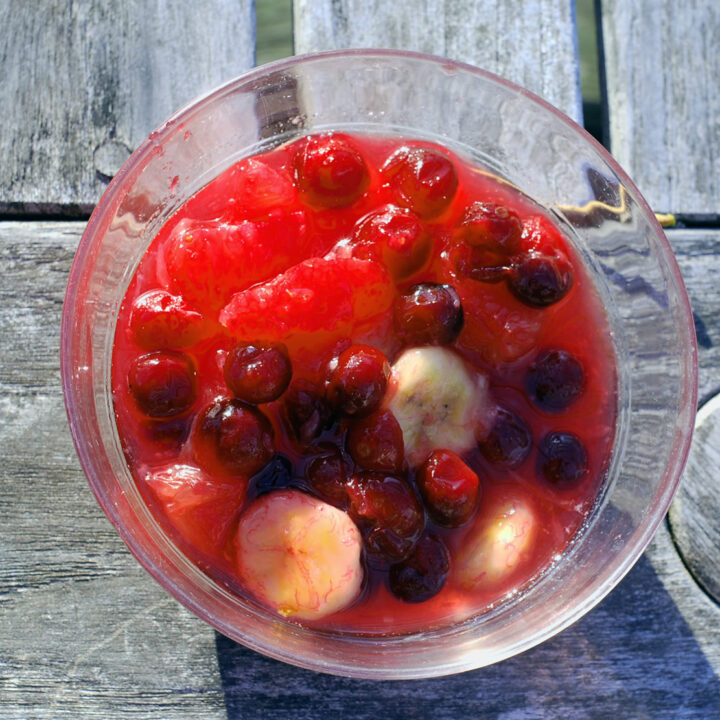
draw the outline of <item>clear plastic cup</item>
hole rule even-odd
[[[92,216],[80,244],[70,276],[62,323],[62,376],[69,421],[80,460],[97,500],[136,558],[170,594],[225,635],[271,657],[311,669],[364,678],[413,678],[443,675],[488,665],[523,651],[561,631],[597,604],[621,579],[640,556],[668,509],[688,452],[696,408],[697,356],[692,315],[682,279],[666,238],[640,193],[610,155],[578,126],[538,97],[497,77],[467,65],[413,53],[363,50],[299,57],[261,67],[227,83],[181,110],[144,142],[115,177]],[[585,526],[560,559],[526,590],[487,613],[443,628],[408,635],[377,637],[315,631],[283,620],[234,595],[204,574],[166,536],[142,500],[126,464],[115,427],[110,388],[110,360],[118,308],[135,268],[159,226],[183,201],[238,159],[305,133],[332,129],[428,138],[475,159],[550,210],[576,244],[607,307],[618,361],[619,407],[615,443],[605,488]]]

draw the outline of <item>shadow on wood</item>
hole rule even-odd
[[[560,635],[521,655],[485,669],[439,679],[395,682],[356,680],[314,673],[267,659],[218,634],[216,643],[229,720],[270,720],[289,717],[300,720],[323,717],[382,718],[430,718],[437,720],[466,717],[483,718],[590,718],[635,717],[639,718],[720,717],[720,689],[718,681],[691,632],[647,560],[643,556],[619,587],[592,612]]]

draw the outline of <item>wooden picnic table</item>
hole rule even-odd
[[[151,129],[192,98],[253,65],[253,0],[201,0],[185,3],[46,0],[23,3],[1,0],[0,69],[0,449],[0,718],[292,718],[298,720],[331,716],[354,718],[720,718],[720,423],[714,399],[720,387],[720,172],[720,6],[713,0],[695,0],[682,6],[668,0],[604,0],[600,3],[601,53],[609,147],[657,212],[672,213],[686,226],[666,230],[691,294],[699,345],[701,413],[683,488],[647,552],[613,593],[573,627],[527,653],[491,667],[442,679],[382,683],[321,675],[269,660],[220,636],[167,595],[136,563],[93,499],[75,454],[65,416],[59,376],[59,322],[68,274],[87,216],[115,172]],[[429,52],[476,64],[528,87],[580,121],[579,63],[572,0],[363,0],[294,0],[295,52],[347,47],[396,47]]]

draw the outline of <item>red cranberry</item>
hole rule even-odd
[[[295,172],[300,192],[311,205],[321,208],[343,207],[351,204],[364,193],[369,183],[368,169],[360,152],[340,135],[323,135],[308,138],[302,145],[294,160]]]
[[[377,257],[388,269],[396,281],[409,277],[423,267],[429,258],[432,248],[432,236],[426,231],[417,215],[406,209],[389,206],[365,216],[356,227],[354,234],[354,241],[358,247],[354,254],[358,257]]]
[[[509,256],[518,252],[523,228],[521,220],[515,212],[504,206],[493,203],[473,202],[464,212],[458,223],[454,236],[468,245],[475,248],[480,248],[490,253],[502,256]]]
[[[291,380],[292,370],[287,348],[282,343],[272,344],[242,343],[232,349],[225,360],[224,374],[227,385],[234,395],[242,401],[253,404],[267,403],[277,399],[287,388]]]
[[[347,449],[355,463],[365,469],[400,473],[404,468],[404,444],[402,430],[393,413],[386,409],[381,409],[368,416],[354,420],[349,428],[347,436]]]
[[[189,357],[181,353],[165,352],[155,352],[138,357],[131,364],[128,375],[129,388],[139,408],[145,415],[155,418],[164,418],[182,414],[191,408],[197,397],[197,388],[196,371]]]
[[[397,202],[415,212],[422,220],[431,219],[441,214],[450,204],[455,195],[458,184],[457,172],[451,161],[444,155],[436,151],[425,148],[403,148],[394,154],[387,162],[384,168]]]
[[[282,454],[275,454],[252,478],[252,484],[257,495],[263,494],[277,490],[284,489],[293,485],[293,469],[291,461]]]
[[[449,527],[457,527],[465,522],[473,515],[478,503],[480,489],[478,476],[460,457],[453,452],[445,450],[435,450],[420,468],[416,480],[428,511],[433,520],[442,525]]]
[[[284,418],[296,440],[303,444],[309,444],[325,431],[329,427],[332,416],[332,412],[322,393],[312,384],[306,381],[299,381],[292,384],[283,396],[282,409]]]
[[[307,467],[305,473],[305,478],[308,485],[322,497],[337,506],[344,507],[347,503],[347,494],[346,490],[347,472],[345,462],[339,450],[335,447],[330,447],[320,455],[314,458]]]
[[[385,393],[390,372],[390,366],[384,354],[375,348],[364,345],[352,345],[340,354],[331,375],[328,390],[328,396],[331,402],[340,412],[350,416],[363,416],[369,414],[379,407]]]
[[[581,440],[573,434],[564,432],[552,432],[545,436],[539,446],[538,467],[543,478],[548,482],[560,488],[572,487],[584,477],[588,471],[587,454]]]
[[[585,384],[585,375],[582,366],[575,356],[568,352],[561,350],[549,350],[540,354],[528,369],[525,378],[525,385],[528,395],[538,407],[545,411],[554,413],[562,411],[572,404],[582,394]]]
[[[485,459],[492,464],[509,468],[518,467],[528,456],[532,448],[532,434],[524,420],[510,410],[499,408],[489,434],[478,443],[479,450]]]
[[[559,258],[535,253],[530,253],[519,258],[513,266],[508,277],[508,285],[511,291],[520,301],[529,306],[537,308],[545,308],[561,300],[569,291],[573,282],[573,277],[571,269],[568,263]]]
[[[237,474],[249,477],[261,470],[271,458],[274,452],[273,431],[271,423],[265,415],[255,407],[247,405],[237,400],[224,398],[217,400],[209,405],[197,418],[192,439],[195,459],[202,468],[214,474]]]
[[[389,572],[389,584],[391,592],[397,597],[408,603],[418,603],[426,601],[437,594],[443,588],[449,569],[449,554],[445,546],[440,539],[432,535],[424,535],[419,540],[410,554],[405,560],[390,567]]]
[[[193,309],[180,297],[175,296],[163,290],[155,290],[143,294],[133,302],[129,320],[129,326],[135,340],[141,346],[147,349],[161,349],[190,347],[204,338],[208,331],[209,324],[202,314]]]
[[[409,291],[401,296],[395,305],[395,324],[400,337],[406,345],[449,345],[456,339],[462,328],[464,319],[463,310],[458,294],[451,286],[431,283],[423,283],[411,287]]]
[[[424,521],[422,508],[411,487],[405,480],[388,474],[376,472],[363,472],[353,475],[347,484],[347,492],[349,500],[349,514],[363,534],[369,561],[375,565],[381,565],[387,562],[398,562],[407,557],[420,536],[424,526]]]

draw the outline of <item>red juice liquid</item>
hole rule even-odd
[[[288,485],[348,510],[346,496],[332,497],[308,483],[307,470],[314,459],[335,447],[350,477],[367,470],[346,447],[355,420],[334,408],[326,390],[336,357],[358,343],[378,348],[393,365],[409,344],[398,328],[397,306],[420,283],[450,286],[462,305],[462,329],[441,345],[460,359],[473,377],[483,378],[485,413],[474,430],[477,441],[457,453],[479,479],[479,497],[470,518],[451,528],[436,519],[417,487],[421,462],[405,463],[398,474],[421,503],[424,531],[445,546],[449,560],[442,587],[426,600],[408,602],[393,591],[388,568],[399,561],[364,562],[363,590],[352,603],[325,616],[301,621],[324,629],[363,633],[412,632],[467,618],[497,605],[545,571],[579,532],[602,489],[613,445],[617,410],[615,358],[607,315],[581,258],[546,212],[517,190],[459,156],[431,143],[358,135],[314,137],[319,148],[334,137],[341,145],[307,162],[306,138],[236,163],[181,206],[154,238],[129,286],[120,309],[113,353],[113,397],[118,430],[131,472],[155,517],[187,556],[216,581],[257,603],[238,573],[236,535],[243,513],[268,491],[268,453],[284,459],[276,488]],[[283,343],[292,366],[291,388],[258,408],[272,435],[272,447],[249,472],[219,468],[205,457],[200,418],[219,399],[233,398],[223,371],[228,355],[238,343]],[[532,439],[515,463],[501,462],[486,446],[500,408],[520,418]],[[287,395],[298,385],[312,390],[332,415],[308,438],[297,438],[288,420]],[[547,377],[532,385],[545,355],[558,351],[581,368],[580,386],[560,367],[547,397]],[[548,460],[549,435],[572,435],[584,453],[579,471],[566,456]],[[367,218],[389,210],[392,221],[374,233]],[[535,271],[527,258],[553,260]]]

